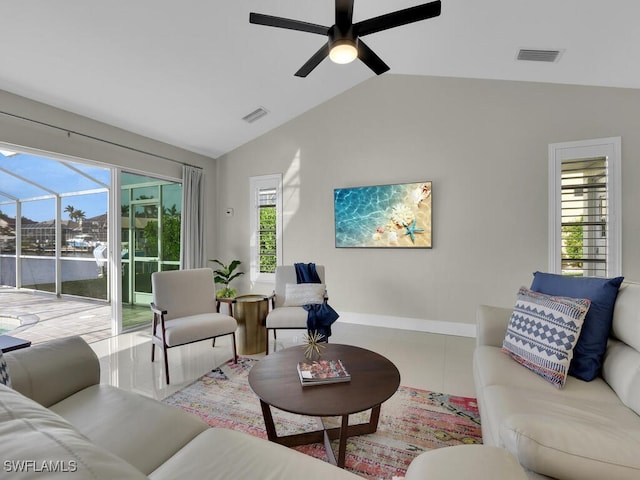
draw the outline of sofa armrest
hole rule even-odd
[[[34,400],[44,406],[48,407],[91,385],[100,384],[100,366],[97,356],[88,344],[80,336],[74,336],[34,345],[28,348],[13,351],[5,354],[13,389]]]
[[[504,339],[511,314],[513,310],[509,308],[498,307],[485,305],[480,305],[477,310],[476,318],[477,328],[476,345],[479,346],[483,345],[501,347]]]

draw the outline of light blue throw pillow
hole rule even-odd
[[[574,355],[569,372],[573,376],[586,381],[590,381],[596,378],[601,372],[603,358],[606,348],[611,329],[614,307],[620,285],[625,277],[606,278],[586,277],[571,277],[547,273],[535,272],[531,290],[545,294],[578,298],[588,298],[591,302],[591,306],[586,316],[580,337],[574,351]]]

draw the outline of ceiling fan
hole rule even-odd
[[[441,12],[441,1],[439,0],[371,18],[354,24],[352,20],[354,0],[335,0],[335,25],[328,27],[306,22],[251,12],[249,23],[295,30],[327,36],[329,40],[294,74],[299,77],[305,77],[328,56],[336,63],[348,63],[358,58],[379,76],[391,68],[363,42],[360,37],[399,26],[439,16]]]

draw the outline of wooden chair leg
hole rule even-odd
[[[165,370],[166,382],[168,386],[170,382],[169,378],[169,374],[168,355],[168,350],[166,346],[166,344],[163,348],[164,352],[164,358]]]
[[[266,337],[265,346],[265,355],[268,355],[269,353],[269,330],[270,329],[266,328],[266,332],[265,339]]]
[[[233,333],[231,333],[232,342],[233,356],[234,363],[237,364],[237,356],[236,343],[235,334]]]

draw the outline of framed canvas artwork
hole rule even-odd
[[[334,189],[335,245],[338,248],[432,248],[432,185],[430,181],[420,182]]]

